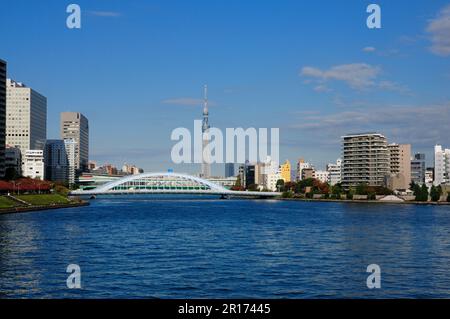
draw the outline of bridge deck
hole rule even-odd
[[[214,195],[236,197],[279,197],[282,193],[272,192],[267,192],[245,191],[226,191],[204,190],[119,190],[97,191],[94,189],[92,190],[77,190],[70,192],[70,195],[75,196],[86,196],[109,195],[146,194],[174,194],[197,195]]]

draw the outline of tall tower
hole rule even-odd
[[[201,177],[206,178],[210,177],[210,173],[209,154],[204,154],[203,152],[208,144],[209,142],[208,136],[210,127],[209,124],[208,98],[207,95],[207,85],[205,85],[204,88],[204,106],[203,111],[202,134],[202,158]]]
[[[72,139],[76,142],[75,151],[75,168],[78,174],[79,173],[87,171],[88,164],[89,158],[89,122],[87,118],[82,114],[78,112],[62,112],[60,119],[60,125],[61,139],[65,140]]]
[[[45,145],[47,134],[47,98],[24,84],[7,78],[6,83],[7,98],[6,103],[6,144],[16,146],[20,148],[23,158],[27,150],[43,150]]]
[[[6,90],[7,92],[6,85],[7,62],[0,59],[0,178],[3,178],[5,174],[5,149],[6,127]]]

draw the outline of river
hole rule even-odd
[[[0,216],[0,298],[349,298],[450,298],[450,206],[434,206],[277,201],[273,200],[221,200],[210,198],[132,196],[128,197],[112,197],[93,200],[91,206],[48,211]],[[378,264],[381,270],[381,289],[368,289],[366,283],[366,267],[371,264]],[[66,284],[68,264],[78,264],[81,270],[81,289],[68,289]]]

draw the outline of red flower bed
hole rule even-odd
[[[51,188],[51,183],[47,181],[36,180],[28,178],[21,178],[14,181],[0,181],[0,191],[5,192],[18,192],[16,191],[26,192],[49,191]]]

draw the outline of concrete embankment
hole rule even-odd
[[[78,207],[87,206],[89,205],[89,202],[85,201],[81,201],[81,202],[70,203],[64,204],[45,205],[33,206],[35,205],[27,206],[21,206],[9,208],[6,208],[0,209],[0,215],[6,214],[21,213],[49,210]]]
[[[294,201],[307,202],[330,202],[345,203],[368,204],[401,204],[406,205],[404,204],[421,205],[450,205],[450,202],[435,202],[405,201],[391,201],[369,200],[351,200],[343,199],[339,200],[335,199],[315,199],[295,198],[278,198],[278,200]]]

